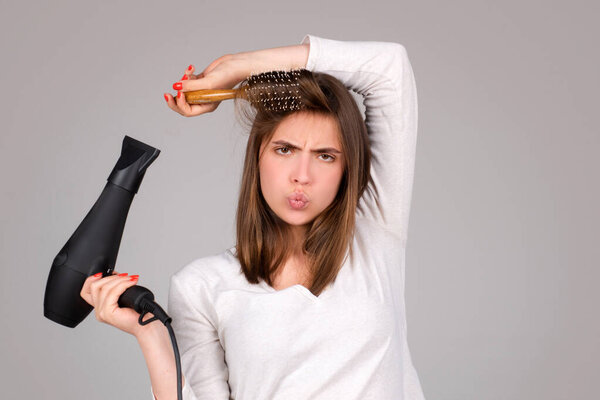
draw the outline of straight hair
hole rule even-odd
[[[272,287],[273,278],[291,255],[293,250],[290,226],[273,212],[262,195],[260,182],[259,163],[261,144],[269,142],[281,121],[293,113],[302,112],[318,113],[333,117],[337,123],[340,141],[345,160],[343,173],[337,194],[331,204],[309,223],[302,247],[302,251],[307,260],[310,284],[308,288],[316,297],[333,282],[347,257],[352,257],[352,245],[355,229],[355,216],[359,201],[372,179],[370,175],[371,152],[367,129],[361,113],[354,99],[342,82],[330,75],[302,69],[294,88],[299,98],[295,101],[301,105],[300,109],[273,109],[257,106],[245,101],[235,100],[236,113],[251,126],[244,161],[236,218],[236,255],[248,283],[259,283],[260,278]]]

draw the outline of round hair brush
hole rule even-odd
[[[252,75],[242,81],[239,87],[234,89],[206,89],[186,92],[184,93],[187,104],[198,104],[222,101],[223,100],[239,98],[249,101],[254,107],[266,109],[273,111],[294,110],[299,110],[302,106],[298,89],[299,84],[298,82],[301,77],[309,71],[303,69],[298,70],[284,71],[271,71],[258,74]]]

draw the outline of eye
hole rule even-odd
[[[335,159],[336,158],[328,154],[323,153],[325,154],[321,154],[320,157],[327,157],[323,160],[329,162],[333,162]]]
[[[286,150],[286,152],[280,153],[277,154],[290,154],[287,151],[291,150],[287,147],[278,147],[280,148],[276,148],[275,151],[278,152],[281,150]]]

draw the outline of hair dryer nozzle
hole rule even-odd
[[[123,141],[121,155],[109,177],[108,181],[136,194],[138,190],[147,168],[160,154],[159,150],[126,135]]]

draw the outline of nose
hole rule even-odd
[[[292,171],[291,176],[293,183],[298,184],[307,184],[311,181],[310,172],[310,163],[311,159],[309,154],[300,154],[296,159]]]

